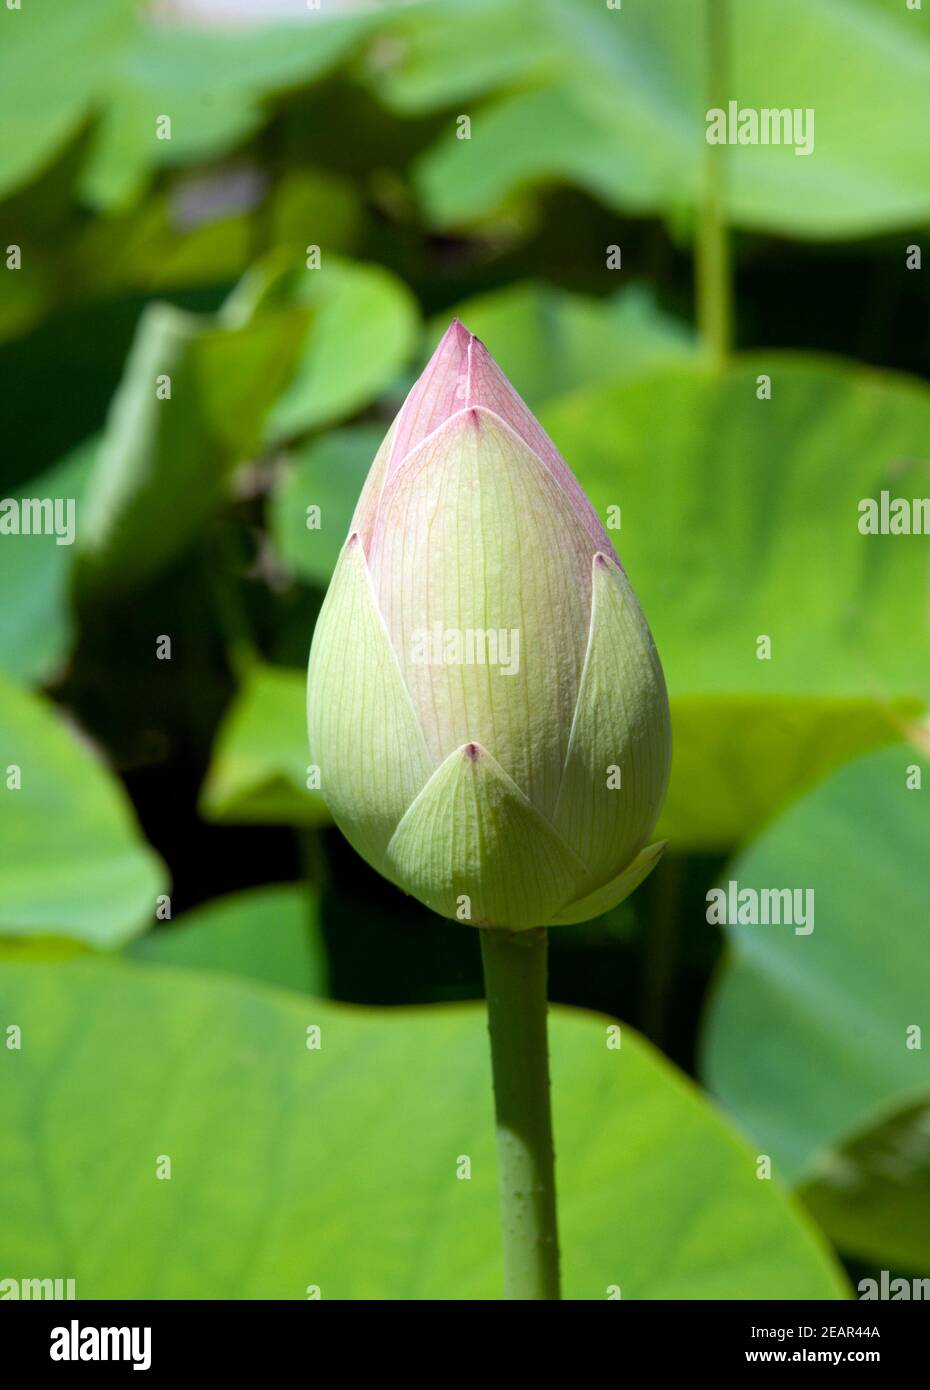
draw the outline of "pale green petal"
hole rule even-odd
[[[608,911],[626,899],[642,883],[652,870],[664,851],[667,841],[660,841],[641,851],[634,861],[618,876],[589,895],[572,903],[548,919],[547,925],[569,925],[585,921]]]
[[[610,879],[633,858],[653,828],[664,796],[669,771],[671,742],[668,704],[662,668],[647,624],[626,575],[613,561],[600,554],[595,557],[590,638],[558,803],[552,823],[585,862],[597,883]]]
[[[440,915],[481,926],[492,925],[517,930],[542,925],[559,905],[591,884],[582,865],[484,747],[472,741],[448,755],[408,811],[388,847],[387,873]]]
[[[434,769],[423,736],[373,593],[361,544],[353,534],[343,548],[316,625],[311,652],[308,685],[308,710],[311,757],[320,769],[320,789],[337,824],[357,851],[376,868],[382,869],[386,848],[399,822]]]
[[[369,557],[373,586],[435,762],[471,741],[484,745],[544,817],[554,812],[585,655],[591,604],[591,538],[556,479],[529,446],[495,414],[483,407],[462,410],[415,448],[385,489]],[[426,648],[438,631],[441,651],[447,634],[461,642],[465,659],[447,663]],[[474,639],[472,661],[464,650],[470,633]],[[494,634],[497,652],[490,651],[489,632]]]

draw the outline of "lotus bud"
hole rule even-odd
[[[608,910],[632,892],[656,863],[663,845],[646,846],[665,794],[670,762],[670,715],[662,669],[648,626],[606,531],[554,445],[479,340],[455,320],[409,394],[374,460],[317,622],[309,668],[309,733],[324,796],[338,826],[361,856],[395,884],[446,918],[514,930],[584,920]]]

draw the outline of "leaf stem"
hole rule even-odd
[[[481,928],[480,935],[488,1010],[495,1103],[504,1266],[504,1295],[507,1300],[556,1300],[560,1299],[558,1237],[546,1022],[547,933],[545,927],[517,933],[495,928]]]
[[[723,365],[732,348],[732,277],[730,240],[726,217],[725,192],[726,145],[704,143],[704,195],[699,217],[696,252],[697,312],[699,330],[707,350],[717,365]],[[707,87],[708,108],[727,109],[728,53],[728,0],[705,0]]]

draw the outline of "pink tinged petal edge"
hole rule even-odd
[[[353,519],[352,529],[358,531],[367,555],[372,558],[372,544],[388,489],[412,454],[430,437],[459,414],[473,408],[483,408],[499,416],[538,457],[567,498],[596,549],[603,550],[619,564],[612,542],[575,477],[550,439],[482,343],[456,318],[446,331],[421,376],[410,391],[374,463]]]

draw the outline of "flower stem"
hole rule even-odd
[[[545,927],[517,933],[495,928],[481,928],[480,933],[489,1022],[495,1102],[504,1265],[504,1295],[507,1300],[556,1300],[560,1299],[557,1220],[546,1023],[547,934]]]
[[[704,194],[699,216],[696,259],[698,326],[707,351],[718,366],[724,363],[732,347],[732,277],[729,234],[726,217],[725,200],[726,146],[706,143],[704,151]],[[728,72],[728,0],[705,0],[706,16],[707,90],[708,108],[726,109]]]

